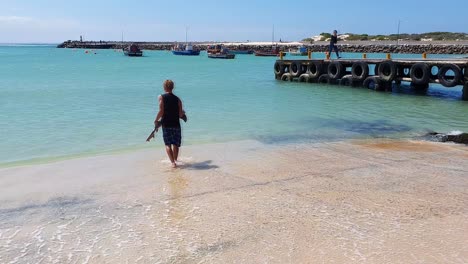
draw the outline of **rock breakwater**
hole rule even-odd
[[[468,44],[399,44],[356,44],[344,44],[338,45],[341,52],[360,53],[395,53],[418,54],[424,53],[433,54],[468,54]],[[173,42],[114,42],[92,41],[83,42],[77,41],[67,41],[56,46],[59,48],[72,48],[95,49],[121,49],[133,43],[137,44],[141,49],[148,50],[170,50],[174,44]],[[239,44],[226,44],[225,47],[232,50],[260,50],[262,51],[271,50],[272,44],[257,45]],[[310,44],[305,46],[313,52],[324,52],[328,51],[328,45],[324,44]],[[194,48],[201,50],[205,50],[214,43],[193,43]],[[282,51],[286,51],[297,48],[297,44],[291,45],[281,43],[280,48]]]

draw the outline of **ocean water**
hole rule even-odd
[[[468,131],[468,102],[460,101],[461,87],[448,89],[433,85],[427,95],[419,95],[404,87],[391,93],[382,93],[360,88],[347,88],[325,85],[282,82],[274,79],[273,65],[276,58],[262,58],[249,55],[237,55],[235,60],[218,60],[208,59],[205,52],[196,57],[175,56],[166,51],[145,51],[145,56],[141,58],[126,57],[120,52],[112,50],[94,50],[86,54],[85,50],[61,49],[45,45],[28,46],[10,45],[0,47],[0,166],[46,161],[55,159],[143,148],[163,147],[161,135],[156,135],[156,141],[145,143],[145,139],[152,130],[157,108],[157,96],[162,93],[162,82],[166,79],[174,80],[176,87],[174,91],[183,101],[189,121],[183,124],[183,144],[199,144],[253,139],[270,144],[287,144],[297,142],[333,141],[346,139],[375,137],[406,138],[421,136],[429,131],[448,132],[455,130]],[[402,57],[417,58],[421,55],[394,54],[394,58]],[[344,53],[343,58],[358,58],[360,54]],[[371,54],[372,57],[383,58],[385,54]],[[448,57],[449,55],[430,55],[430,57]],[[317,58],[323,58],[323,54],[313,54]]]

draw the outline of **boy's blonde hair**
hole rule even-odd
[[[170,91],[172,91],[174,88],[174,83],[173,81],[168,79],[169,80],[165,80],[163,84],[164,89]]]

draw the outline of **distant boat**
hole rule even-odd
[[[194,50],[192,45],[189,43],[183,46],[177,45],[172,49],[172,53],[175,55],[180,55],[193,56],[197,56],[201,53],[200,52],[199,50]]]
[[[123,48],[123,51],[124,55],[132,57],[139,57],[143,56],[143,51],[135,44],[131,44],[131,45],[125,48]]]
[[[289,55],[294,56],[306,56],[308,54],[308,50],[307,47],[303,46],[301,46],[296,49],[298,50],[294,50],[290,49],[288,53]]]
[[[254,52],[255,56],[269,57],[276,56],[280,56],[280,52],[279,47],[275,47],[277,48],[274,48],[270,51],[256,51]],[[287,55],[285,54],[287,53],[283,53],[283,56]]]
[[[220,44],[216,44],[218,45],[211,45],[207,47],[207,52],[208,54],[213,53],[211,54],[221,53],[221,52],[223,48],[224,47]]]
[[[216,45],[214,46],[210,46],[208,47],[207,52],[208,58],[221,59],[233,59],[235,58],[235,54],[229,54],[227,49],[226,49],[221,45]]]
[[[195,56],[197,56],[201,53],[200,52],[199,50],[194,50],[192,45],[190,44],[192,43],[188,43],[187,38],[187,34],[188,28],[186,28],[186,43],[185,45],[175,44],[172,50],[172,53],[175,55]]]

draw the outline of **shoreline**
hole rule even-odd
[[[76,159],[31,166],[0,169],[0,186],[4,192],[0,193],[0,262],[37,262],[43,259],[60,262],[120,262],[140,260],[144,262],[231,262],[256,263],[267,260],[271,263],[306,262],[312,260],[345,263],[393,263],[405,260],[409,263],[454,263],[468,260],[468,248],[465,243],[468,232],[468,184],[466,159],[468,155],[467,146],[407,140],[373,139],[289,145],[285,146],[267,145],[254,141],[235,142],[185,147],[182,151],[180,169],[171,169],[163,150],[142,150],[136,152]]]

